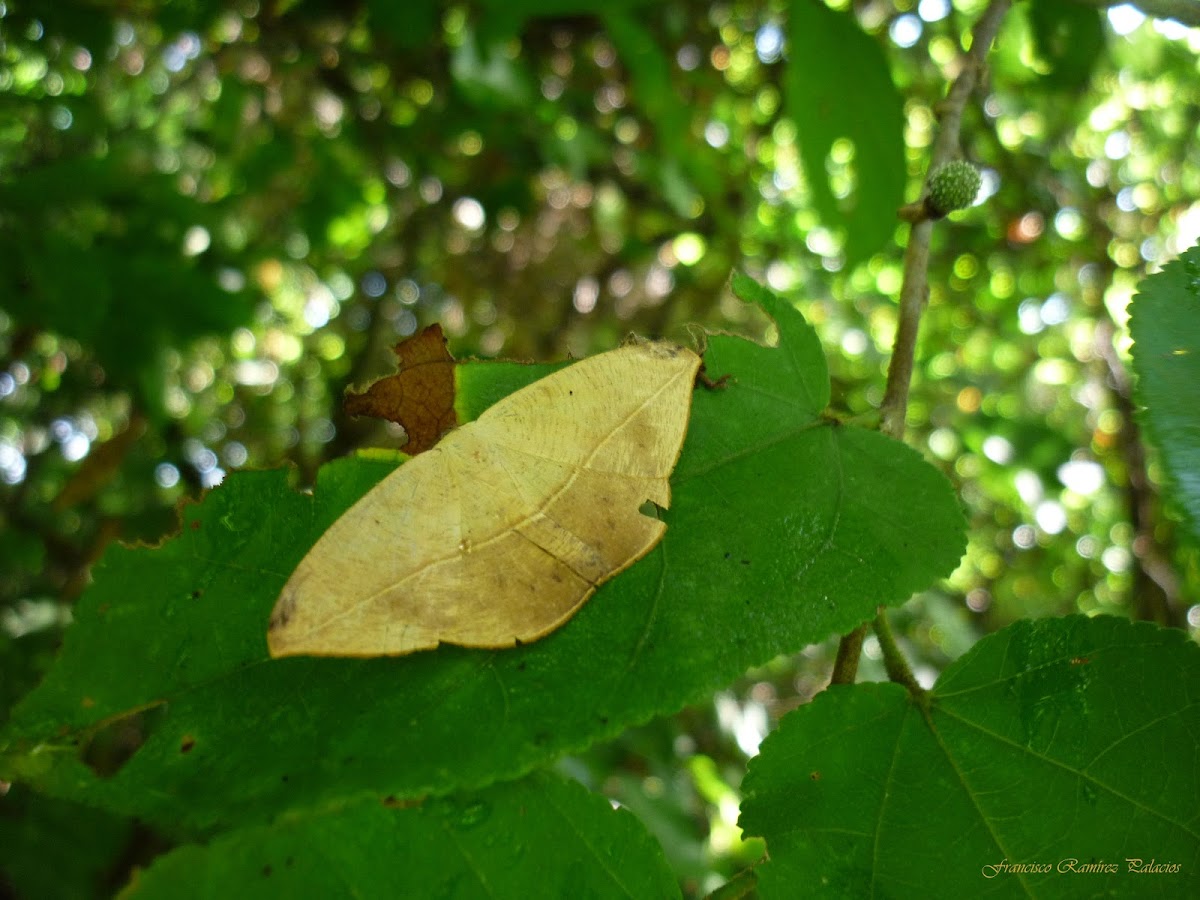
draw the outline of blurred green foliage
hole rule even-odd
[[[387,371],[391,343],[439,320],[457,355],[548,360],[614,346],[627,331],[686,340],[688,322],[768,338],[769,325],[727,290],[730,268],[742,265],[791,298],[823,337],[838,413],[870,417],[882,398],[907,228],[886,212],[901,173],[908,201],[916,198],[942,97],[980,0],[845,0],[814,10],[793,2],[367,2],[206,0],[145,6],[12,0],[0,4],[0,683],[1,715],[46,668],[91,565],[114,539],[155,541],[176,526],[175,507],[233,469],[295,463],[300,485],[311,485],[319,464],[367,444],[394,446],[398,437],[342,415],[341,390]],[[1135,11],[1039,0],[1007,14],[983,90],[967,105],[962,154],[984,168],[986,201],[936,227],[909,440],[954,479],[971,519],[971,545],[957,573],[897,616],[906,648],[924,677],[937,673],[977,638],[1021,617],[1104,611],[1197,628],[1197,554],[1159,502],[1160,464],[1138,432],[1128,366],[1127,306],[1139,279],[1200,240],[1200,31]],[[718,780],[735,794],[743,760],[772,720],[820,690],[832,654],[828,645],[750,675],[716,703],[571,761],[577,772],[629,804],[663,809],[659,836],[696,893],[745,861]],[[843,137],[821,150],[826,182],[804,119],[803,63],[789,55],[792,10],[863,29],[854,47],[888,72],[903,103],[903,160]],[[860,72],[836,68],[815,85],[813,96],[864,95]],[[879,678],[876,649],[868,641],[865,675]]]

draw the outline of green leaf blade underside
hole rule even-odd
[[[925,896],[964,897],[1197,896],[1200,880],[1200,652],[1182,633],[1113,618],[1072,617],[1061,620],[1023,621],[983,640],[944,673],[925,712],[898,684],[867,684],[832,689],[790,715],[764,743],[744,782],[743,830],[766,838],[771,861],[758,869],[761,897]],[[1176,872],[1129,873],[1128,858],[1180,865]],[[1057,871],[1070,862],[1116,864],[1117,872]],[[987,870],[1003,863],[1051,865],[1048,873]]]
[[[371,896],[461,898],[496,897],[548,898],[591,896],[641,898],[679,897],[679,889],[659,847],[630,812],[613,809],[605,798],[588,793],[580,784],[540,773],[519,782],[496,785],[477,794],[431,799],[407,807],[373,798],[358,799],[340,808],[234,831],[205,846],[190,845],[161,857],[146,871],[139,874],[122,896],[130,900],[242,897],[361,897],[365,885]]]
[[[795,123],[805,179],[824,226],[845,232],[844,252],[849,266],[866,259],[883,247],[894,231],[897,210],[902,204],[906,180],[903,132],[904,120],[903,101],[892,80],[887,60],[879,43],[863,32],[851,14],[836,11],[815,0],[791,0],[789,7],[789,52],[784,78],[786,111]],[[853,142],[853,188],[847,197],[838,198],[831,183],[828,162],[832,148],[840,138]]]
[[[24,780],[43,790],[158,821],[201,828],[267,818],[280,809],[326,803],[367,790],[409,798],[481,786],[510,777],[712,694],[751,667],[858,625],[881,603],[897,604],[955,568],[965,542],[965,523],[949,482],[912,450],[878,434],[831,423],[820,415],[829,390],[819,344],[799,313],[765,290],[754,297],[779,324],[779,348],[727,336],[712,336],[705,358],[711,374],[731,376],[724,389],[695,391],[689,435],[674,476],[666,537],[647,557],[603,586],[565,626],[534,644],[502,651],[443,648],[398,659],[266,659],[266,621],[286,578],[321,533],[392,466],[348,458],[322,468],[312,499],[288,489],[284,472],[239,473],[184,512],[182,534],[156,549],[117,549],[107,555],[81,605],[59,663],[18,709],[0,744],[0,777]],[[116,731],[129,749],[104,767],[95,762]],[[524,367],[505,364],[496,370],[515,387]],[[470,391],[475,374],[460,379],[460,390]]]
[[[1149,435],[1160,451],[1171,482],[1174,500],[1181,509],[1194,540],[1200,542],[1200,246],[1196,246],[1142,282],[1131,306],[1130,330],[1134,341],[1132,351],[1133,367],[1137,375],[1135,398],[1144,409],[1142,418]]]

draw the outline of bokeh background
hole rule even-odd
[[[883,396],[907,229],[874,191],[877,148],[836,139],[814,171],[793,111],[797,95],[820,96],[832,115],[886,119],[889,97],[872,95],[854,66],[800,71],[786,2],[483,0],[461,3],[306,0],[202,0],[157,4],[0,0],[0,718],[48,666],[92,564],[114,540],[156,542],[173,532],[178,504],[218,485],[230,470],[292,465],[303,489],[323,462],[366,446],[399,446],[399,434],[341,412],[342,391],[391,371],[393,343],[437,321],[458,357],[552,360],[614,347],[628,332],[692,342],[691,325],[771,340],[771,324],[731,296],[729,273],[742,268],[794,302],[818,331],[831,363],[835,413],[870,423]],[[1099,611],[1200,630],[1198,558],[1164,507],[1155,455],[1140,437],[1129,372],[1126,309],[1140,279],[1200,239],[1200,27],[1147,16],[1135,6],[1044,0],[1009,11],[983,81],[964,114],[962,149],[985,173],[978,204],[936,226],[908,439],[956,483],[972,528],[961,568],[893,616],[905,649],[926,684],[982,635],[1023,617]],[[761,854],[736,831],[739,774],[774,720],[825,686],[835,640],[752,673],[708,703],[562,762],[563,768],[637,812],[663,844],[690,895],[704,892]],[[917,199],[941,101],[982,3],[971,0],[830,2],[879,47],[903,114],[905,201]],[[88,895],[166,845],[140,827],[20,793],[0,799],[0,832],[56,836],[76,848],[53,874]],[[877,648],[868,640],[862,677],[883,678]],[[846,220],[822,214],[833,196]]]

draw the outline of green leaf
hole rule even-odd
[[[451,71],[457,88],[475,104],[484,109],[491,107],[527,109],[535,92],[530,74],[521,59],[512,59],[504,52],[504,41],[486,34],[467,30],[460,45],[454,50],[451,59]]]
[[[366,5],[373,30],[386,35],[403,48],[416,49],[427,46],[438,37],[440,6],[432,0],[410,0],[399,4],[391,0],[367,0]]]
[[[579,783],[539,773],[520,782],[496,785],[478,794],[426,800],[407,807],[375,797],[355,801],[341,808],[231,832],[205,846],[185,846],[163,857],[138,876],[123,896],[132,900],[226,896],[323,897],[552,898],[591,896],[641,898],[679,897],[679,889],[659,847],[629,812],[613,809],[605,798],[588,793]]]
[[[1193,537],[1200,541],[1200,395],[1197,387],[1200,383],[1200,246],[1196,246],[1143,282],[1131,305],[1130,329],[1134,342],[1132,350],[1133,368],[1137,375],[1135,398],[1145,409],[1142,418],[1149,436],[1162,453],[1163,463],[1172,484],[1173,498],[1182,510]]]
[[[887,61],[879,44],[860,29],[852,15],[831,10],[822,1],[792,0],[789,9],[789,53],[785,78],[786,110],[796,124],[803,170],[816,207],[826,228],[845,231],[845,255],[850,266],[872,255],[890,239],[895,227],[896,211],[902,203],[905,184],[903,100],[892,81]],[[835,196],[828,172],[828,158],[836,140],[847,139],[854,145],[855,188],[843,200]]]
[[[692,185],[707,197],[714,197],[722,188],[718,168],[707,145],[692,136],[692,109],[685,103],[681,103],[679,89],[672,76],[670,60],[651,33],[639,24],[632,13],[609,11],[603,18],[606,29],[631,79],[632,99],[651,125],[666,158],[658,173],[664,195],[680,215],[691,216]]]
[[[899,603],[955,567],[963,549],[965,524],[948,481],[910,449],[879,434],[834,423],[821,415],[829,396],[828,375],[816,336],[793,308],[745,278],[735,287],[763,306],[779,326],[777,349],[721,334],[711,337],[705,358],[710,376],[731,376],[724,390],[696,390],[688,437],[674,476],[667,535],[648,557],[604,585],[567,625],[534,644],[499,652],[448,647],[396,659],[266,659],[266,621],[286,578],[321,533],[391,467],[350,459],[322,468],[313,499],[289,490],[284,472],[240,472],[184,514],[182,534],[158,548],[114,548],[104,558],[66,636],[63,656],[40,687],[17,708],[0,748],[0,774],[29,780],[46,790],[159,820],[207,826],[377,790],[407,798],[474,787],[519,775],[547,761],[708,696],[753,666],[856,626],[881,603]],[[545,372],[544,367],[467,365],[464,391],[492,370],[512,388]]]
[[[111,886],[107,882],[131,838],[132,823],[109,814],[74,803],[38,795],[21,785],[14,785],[0,800],[0,889],[5,897],[34,898],[42,900],[79,900],[111,896]]]
[[[743,784],[742,829],[766,838],[771,861],[758,869],[761,897],[966,897],[1197,896],[1200,891],[1200,843],[1196,799],[1200,794],[1200,704],[1200,650],[1180,632],[1113,618],[1072,617],[1060,620],[1023,621],[983,640],[946,671],[924,705],[896,684],[866,684],[830,689],[784,719],[779,730],[766,739]],[[1131,874],[1126,859],[1181,866],[1172,872]],[[1112,873],[1059,872],[1070,861],[1114,865]],[[1049,871],[1028,874],[989,869],[1002,863],[1049,865]]]
[[[0,630],[0,728],[6,722],[13,706],[40,681],[50,667],[62,635],[61,628],[57,624],[14,638]],[[7,571],[20,571],[14,568]]]
[[[20,8],[7,8],[5,18],[5,30],[10,35],[28,34],[31,26],[36,22],[39,27],[35,33],[48,33],[77,43],[98,53],[103,52],[111,46],[114,24],[111,11],[77,4],[39,3],[35,4],[22,4]]]
[[[1084,5],[1073,0],[1039,0],[1026,6],[1026,12],[1030,22],[1035,49],[1048,71],[1038,83],[1059,90],[1081,91],[1086,88],[1098,61],[1104,57],[1106,38],[1102,11]]]

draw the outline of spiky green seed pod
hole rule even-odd
[[[974,165],[960,158],[941,165],[931,176],[929,182],[929,191],[926,202],[930,210],[938,216],[943,216],[952,211],[970,206],[974,201],[981,186],[981,174]]]

